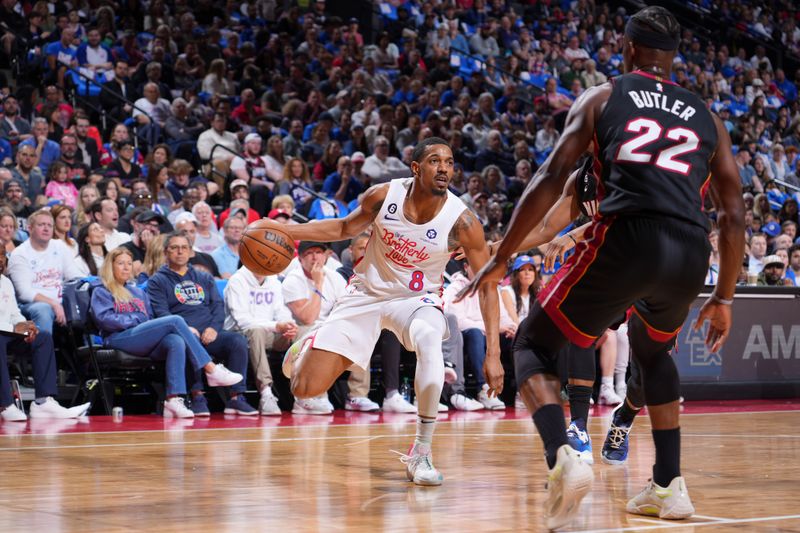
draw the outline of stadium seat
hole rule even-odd
[[[217,279],[216,282],[216,287],[220,297],[224,297],[224,291],[228,283],[228,279]]]

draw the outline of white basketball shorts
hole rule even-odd
[[[368,369],[373,350],[382,330],[386,329],[393,332],[404,347],[410,351],[414,351],[408,332],[413,315],[418,310],[425,307],[434,307],[441,311],[443,307],[443,300],[436,294],[424,294],[411,297],[391,298],[380,298],[352,290],[338,300],[328,317],[317,330],[310,348],[323,350],[339,354],[349,359],[355,364],[363,369]],[[450,333],[446,329],[445,340]]]

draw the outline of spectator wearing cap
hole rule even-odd
[[[39,330],[52,334],[54,321],[63,326],[66,322],[61,296],[64,281],[82,276],[76,267],[72,252],[63,241],[52,239],[54,223],[53,217],[49,210],[41,209],[29,216],[28,225],[30,238],[12,252],[9,262],[8,272],[16,290],[23,314],[35,323]]]
[[[345,294],[346,282],[336,270],[326,266],[328,245],[324,243],[308,241],[301,241],[298,247],[298,258],[300,267],[289,270],[282,284],[283,298],[298,326],[297,337],[301,337],[308,332],[317,328],[328,316],[337,300]],[[308,414],[331,414],[332,407],[323,393],[320,397],[304,400],[296,399],[294,412]],[[367,372],[359,375],[355,388],[351,387],[349,400],[356,398],[354,406],[363,404],[369,389],[369,380]],[[379,407],[374,405],[375,411]]]
[[[42,117],[35,117],[32,123],[32,130],[33,136],[20,143],[19,147],[26,146],[33,147],[37,158],[36,164],[45,176],[51,164],[60,158],[60,148],[57,142],[48,139],[49,131],[49,124],[47,119]]]
[[[373,155],[367,157],[362,168],[363,173],[369,177],[369,183],[373,185],[387,182],[393,179],[406,177],[410,176],[410,169],[400,159],[389,155],[390,148],[388,139],[382,135],[378,135],[375,140],[375,151]]]
[[[12,211],[18,222],[18,226],[25,230],[27,229],[27,218],[34,210],[29,198],[25,197],[21,181],[13,179],[4,183],[4,202],[8,208]]]
[[[517,325],[526,318],[529,312],[531,299],[535,297],[538,291],[536,283],[537,279],[537,273],[533,258],[527,255],[520,255],[515,260],[512,267],[511,280],[510,284],[501,288],[500,292],[502,301],[507,313]]]
[[[249,201],[250,197],[249,188],[244,180],[236,179],[230,183],[231,197],[231,205],[219,215],[218,220],[219,227],[223,227],[225,220],[230,216],[235,201],[237,206],[244,209],[246,214],[245,219],[247,224],[254,222],[260,219],[261,215],[256,211],[250,207]],[[266,212],[266,206],[269,204],[265,204],[264,212]]]
[[[209,254],[223,243],[222,237],[219,232],[218,227],[213,217],[213,212],[210,206],[204,201],[199,201],[193,207],[191,212],[195,217],[197,221],[197,236],[195,240],[194,248]]]
[[[760,286],[780,286],[792,284],[791,280],[784,280],[784,273],[786,265],[779,255],[771,255],[764,258],[763,263],[763,267],[758,276],[757,282],[756,284]]]
[[[189,263],[198,269],[205,271],[213,276],[214,278],[221,279],[216,263],[210,254],[200,251],[195,248],[195,244],[197,235],[197,229],[198,223],[196,217],[190,212],[186,212],[178,216],[174,226],[176,231],[184,234],[187,238],[191,247]]]
[[[340,124],[343,111],[347,110],[349,111],[351,107],[350,103],[351,97],[350,92],[346,90],[340,90],[336,95],[336,104],[328,110],[328,112],[336,123]]]
[[[0,138],[8,140],[12,145],[16,145],[21,142],[33,137],[30,123],[25,119],[20,116],[18,101],[15,95],[9,93],[3,101],[3,120],[0,121]]]
[[[244,140],[243,150],[241,154],[233,158],[231,162],[230,169],[237,181],[242,181],[251,188],[257,186],[267,186],[270,178],[267,173],[268,169],[268,165],[266,157],[262,155],[262,137],[257,133],[248,133]],[[271,182],[269,185],[274,186]]]
[[[352,155],[357,152],[361,152],[363,154],[369,151],[369,144],[366,135],[366,130],[363,124],[359,123],[354,123],[350,128],[350,136],[343,146],[343,152],[347,155]]]
[[[133,233],[131,240],[121,245],[130,251],[133,259],[133,278],[138,277],[141,272],[147,249],[147,245],[156,237],[160,234],[160,227],[166,220],[161,214],[149,209],[145,209],[132,219]]]
[[[282,224],[289,224],[292,220],[292,216],[291,212],[284,209],[274,208],[268,213],[268,218]]]
[[[106,234],[105,244],[109,251],[131,240],[130,234],[125,233],[118,231],[119,213],[118,207],[115,201],[108,198],[101,198],[91,205],[87,214],[91,220],[100,224]]]
[[[214,260],[217,266],[222,279],[228,279],[237,271],[239,264],[239,248],[242,236],[246,223],[243,218],[232,214],[223,222],[223,244],[210,254]]]

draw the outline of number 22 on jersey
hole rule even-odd
[[[639,134],[620,145],[614,162],[649,164],[652,163],[663,170],[688,175],[691,170],[691,164],[681,160],[677,157],[697,150],[700,140],[697,134],[692,130],[681,127],[673,127],[664,132],[664,128],[656,121],[648,118],[638,118],[628,122],[624,131]],[[676,142],[671,146],[660,150],[656,155],[642,149],[662,138]]]

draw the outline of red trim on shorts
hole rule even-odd
[[[604,184],[602,178],[604,169],[602,161],[600,157],[600,152],[599,139],[596,130],[593,136],[594,144],[593,149],[594,161],[593,170],[596,181],[596,196],[595,201],[596,207],[594,217],[598,219],[601,216],[600,211],[600,204],[606,194]]]
[[[560,307],[567,297],[570,291],[583,277],[596,258],[599,250],[603,243],[607,232],[614,218],[595,221],[586,231],[586,240],[578,244],[575,252],[565,266],[558,271],[550,282],[538,295],[538,300],[547,314],[559,328],[562,333],[574,344],[583,348],[587,348],[595,342],[597,337],[588,334],[582,331],[570,321],[568,317],[561,311]]]
[[[705,197],[707,193],[709,186],[710,188],[711,173],[709,173],[705,181],[702,185],[700,189],[701,207],[701,211],[704,211],[704,207]]]
[[[682,328],[682,325],[672,332],[667,332],[659,330],[649,324],[636,309],[632,306],[632,313],[636,315],[642,322],[645,326],[649,337],[656,342],[666,342],[674,338],[679,333]]]

